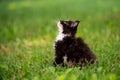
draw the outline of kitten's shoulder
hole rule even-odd
[[[81,37],[77,37],[75,40],[75,43],[80,46],[85,47],[87,47],[87,45]]]
[[[84,42],[84,40],[80,37],[75,38],[75,40],[79,42]]]

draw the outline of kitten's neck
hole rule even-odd
[[[69,34],[59,33],[57,37],[56,36],[56,41],[62,41],[64,37],[68,37],[66,36],[73,37]]]

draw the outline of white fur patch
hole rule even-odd
[[[57,25],[59,29],[59,32],[62,33],[63,31],[63,26],[60,22],[59,20],[57,24]]]
[[[72,36],[69,34],[64,34],[59,32],[58,36],[56,37],[56,41],[62,41],[64,37],[68,36]]]
[[[65,64],[67,64],[67,57],[66,54],[63,58]]]
[[[61,33],[60,32],[56,38],[56,41],[62,41],[65,36],[65,35]]]

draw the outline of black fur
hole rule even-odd
[[[64,40],[61,40],[55,41],[55,47],[54,45],[55,51],[55,58],[54,65],[56,66],[58,64],[64,65],[63,58],[66,54],[67,58],[67,64],[69,67],[69,61],[71,65],[72,64],[71,66],[77,65],[81,65],[80,66],[87,64],[85,63],[89,63],[91,64],[95,62],[96,58],[96,57],[85,42],[80,37],[78,38],[75,37],[75,34],[77,30],[77,28],[79,21],[61,21],[60,22],[63,26],[63,32],[61,33],[66,34],[71,34],[71,36],[67,36],[62,39]],[[73,26],[72,24],[75,24],[73,23],[78,22],[76,23],[78,24]]]

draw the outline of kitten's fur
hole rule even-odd
[[[89,63],[91,64],[95,62],[96,58],[96,57],[87,45],[80,37],[78,38],[75,37],[76,31],[77,31],[77,27],[79,23],[79,21],[64,21],[62,20],[57,23],[57,24],[59,31],[59,33],[54,44],[55,52],[55,58],[54,65],[57,66],[55,65],[60,64],[64,66],[65,64],[70,67],[75,65],[79,65],[81,66],[87,64],[85,63]]]

